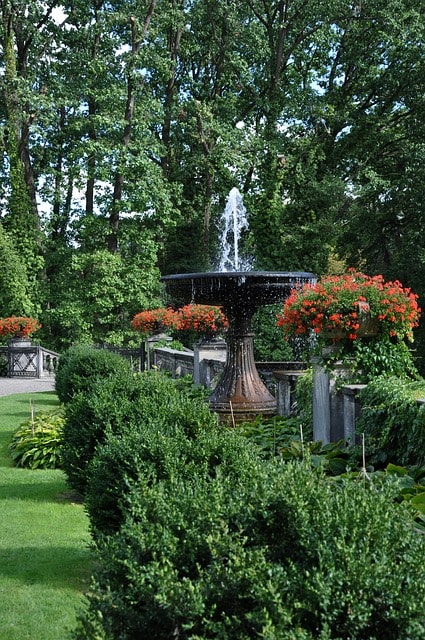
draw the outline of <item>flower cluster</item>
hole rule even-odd
[[[167,331],[191,331],[196,333],[211,334],[215,334],[226,329],[228,325],[228,321],[220,307],[216,306],[196,304],[189,304],[176,310],[169,308],[160,308],[147,311],[143,311],[135,315],[131,323],[132,328],[146,335],[162,330]]]
[[[196,333],[206,333],[215,334],[228,328],[228,320],[219,306],[195,304],[188,304],[176,311],[177,320],[176,325],[177,330],[182,331],[193,331]]]
[[[151,310],[144,310],[135,315],[131,322],[131,327],[145,335],[153,334],[162,330],[166,330],[175,327],[175,312],[170,308],[159,308]]]
[[[29,317],[13,316],[6,318],[0,319],[0,336],[17,336],[26,337],[37,331],[41,326],[38,321]]]
[[[282,328],[285,336],[298,336],[312,331],[320,335],[331,332],[339,331],[339,339],[356,340],[359,336],[362,319],[374,320],[377,325],[378,335],[385,335],[402,340],[406,338],[412,341],[413,335],[412,329],[418,325],[421,310],[418,305],[418,296],[408,288],[404,288],[399,281],[385,282],[381,275],[371,277],[350,269],[346,275],[325,277],[315,285],[306,284],[302,288],[293,290],[285,302],[282,312],[278,315],[277,325]]]

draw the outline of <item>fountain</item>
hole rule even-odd
[[[179,305],[195,303],[221,306],[229,321],[229,328],[226,336],[227,348],[227,357],[224,371],[221,378],[209,399],[210,408],[219,414],[221,421],[239,422],[252,419],[257,415],[276,415],[276,400],[263,383],[255,365],[251,322],[254,312],[261,306],[275,303],[285,300],[292,288],[316,281],[314,274],[303,272],[241,271],[236,270],[211,272],[167,275],[161,278],[174,301]],[[241,212],[235,206],[232,212],[235,217]],[[237,228],[234,235],[236,245],[239,237]],[[234,264],[238,264],[237,258],[238,253],[235,245],[235,257]]]

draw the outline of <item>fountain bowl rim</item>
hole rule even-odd
[[[300,278],[308,280],[316,280],[317,276],[314,273],[299,271],[220,271],[210,271],[206,272],[186,273],[164,275],[161,277],[161,281],[169,281],[175,279],[181,280],[208,279],[221,277],[219,278],[263,278],[267,277],[271,278],[278,277],[283,277],[296,279]]]

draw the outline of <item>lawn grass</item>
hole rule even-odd
[[[81,605],[83,591],[87,588],[93,562],[89,547],[88,521],[82,505],[73,500],[60,470],[27,470],[13,467],[8,451],[8,445],[11,436],[21,422],[29,417],[30,399],[36,411],[54,409],[59,403],[55,393],[19,394],[0,398],[0,503],[1,507],[0,532],[0,637],[4,640],[63,640],[69,637],[70,631],[75,625],[77,612]]]

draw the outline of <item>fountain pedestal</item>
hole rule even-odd
[[[314,274],[302,272],[240,272],[236,271],[169,275],[162,278],[168,292],[177,304],[197,303],[221,306],[229,321],[229,329],[226,336],[227,348],[227,358],[223,374],[210,399],[210,408],[218,413],[222,421],[239,422],[252,419],[257,415],[274,415],[276,411],[276,400],[270,393],[261,380],[255,365],[253,347],[253,334],[251,328],[252,314],[261,306],[284,301],[294,287],[316,282]]]
[[[239,422],[254,419],[256,415],[275,415],[277,407],[276,400],[263,383],[256,368],[254,358],[254,335],[251,329],[251,320],[254,310],[245,307],[242,311],[229,308],[224,309],[229,321],[229,329],[226,339],[228,347],[226,365],[222,376],[209,400],[211,410],[216,411],[222,420],[234,422]]]

